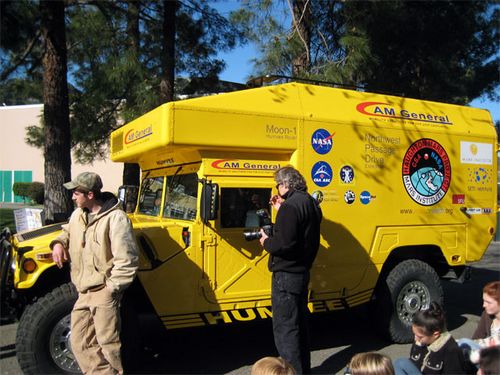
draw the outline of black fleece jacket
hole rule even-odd
[[[423,375],[456,375],[467,374],[464,358],[461,350],[452,336],[447,332],[445,332],[433,343],[429,346],[419,346],[414,343],[412,346],[410,356],[410,360],[419,368]]]
[[[282,271],[293,273],[299,273],[308,272],[312,265],[318,251],[320,239],[320,224],[322,217],[321,210],[316,202],[307,192],[294,190],[290,190],[282,197],[286,200],[281,205],[278,211],[274,227],[273,236],[268,238],[264,242],[264,247],[270,254],[268,266],[271,272]]]

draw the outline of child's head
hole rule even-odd
[[[253,366],[251,371],[251,375],[295,375],[296,373],[294,369],[287,361],[280,357],[264,357],[256,362]]]
[[[484,286],[483,291],[483,307],[488,315],[495,315],[499,314],[500,310],[500,281],[493,281],[495,282],[490,282]]]
[[[446,331],[446,321],[445,314],[440,305],[436,302],[432,302],[428,309],[419,311],[414,315],[412,329],[417,343],[424,345],[430,345],[438,338],[439,338],[442,332]]]
[[[395,371],[390,358],[382,354],[374,352],[368,352],[364,353],[359,353],[353,356],[350,362],[349,367],[349,374],[354,375],[394,375]]]
[[[479,362],[480,368],[478,374],[485,375],[495,375],[500,373],[500,346],[492,346],[494,347],[489,347],[481,349]]]

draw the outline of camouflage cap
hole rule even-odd
[[[99,175],[93,172],[84,172],[79,174],[76,178],[71,181],[66,183],[63,185],[66,189],[71,190],[79,188],[88,191],[100,191],[103,186],[102,181]]]

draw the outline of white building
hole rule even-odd
[[[31,146],[26,143],[26,127],[33,125],[39,125],[43,114],[43,103],[34,105],[6,106],[0,107],[0,132],[1,136],[0,145],[0,202],[22,202],[21,198],[13,195],[12,187],[15,182],[44,182],[44,163],[43,150]],[[72,161],[72,178],[83,171],[92,171],[97,173],[102,177],[104,186],[103,190],[115,193],[122,182],[123,164],[119,163],[114,163],[110,160],[98,161],[91,164],[82,165]]]

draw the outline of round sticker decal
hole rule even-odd
[[[347,204],[352,204],[355,200],[355,193],[353,191],[349,190],[347,191],[346,191],[344,195],[344,199]]]
[[[366,205],[371,202],[372,198],[372,195],[367,191],[363,191],[360,195],[360,200],[362,204]]]
[[[437,142],[431,139],[424,138],[417,141],[412,144],[407,151],[403,160],[402,171],[403,182],[407,192],[414,201],[425,206],[430,206],[439,202],[445,195],[449,188],[451,180],[451,167],[449,158],[444,148]]]
[[[333,142],[332,138],[335,133],[331,134],[325,129],[318,129],[312,134],[311,143],[314,150],[319,154],[326,154],[331,150],[333,146]]]
[[[354,178],[354,171],[352,167],[345,165],[347,166],[343,166],[340,171],[340,178],[342,182],[346,184],[350,184],[353,182]]]
[[[323,161],[318,161],[320,162],[315,163],[312,169],[311,174],[313,182],[318,186],[323,187],[329,185],[332,179],[332,169],[329,164]]]
[[[317,202],[318,204],[322,203],[322,202],[324,198],[323,192],[319,190],[315,190],[311,195]]]

